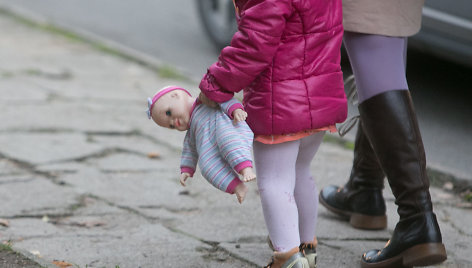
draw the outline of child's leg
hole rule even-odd
[[[295,198],[297,203],[299,218],[299,225],[300,239],[301,243],[312,243],[316,232],[316,228],[318,203],[318,191],[313,177],[311,176],[310,167],[311,162],[321,143],[325,132],[320,132],[304,138],[300,140],[300,147],[296,164],[296,173]]]
[[[406,63],[406,55],[407,37],[389,37],[385,36],[364,34],[349,32],[344,32],[344,44],[347,51],[356,81],[357,90],[359,98],[359,103],[376,95],[391,90],[408,89],[405,71]]]
[[[299,234],[298,213],[297,205],[294,197],[295,181],[295,167],[300,141],[293,141],[272,145],[268,145],[258,142],[254,142],[254,155],[256,166],[258,190],[259,189],[264,216],[269,235],[275,250],[281,252],[285,252],[290,250],[300,244]]]

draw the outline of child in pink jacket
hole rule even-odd
[[[244,90],[244,107],[248,115],[246,121],[255,134],[254,143],[254,153],[258,187],[260,194],[264,217],[275,252],[270,267],[314,267],[316,258],[316,243],[315,232],[317,216],[318,193],[310,168],[310,164],[322,140],[325,131],[335,131],[335,124],[345,121],[347,113],[347,107],[340,64],[340,50],[343,32],[341,0],[234,0],[238,24],[238,30],[233,37],[230,45],[222,50],[217,62],[210,66],[200,85],[201,92],[200,98],[204,103],[223,102],[231,98],[236,91]]]

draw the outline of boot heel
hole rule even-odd
[[[360,229],[366,229],[370,230],[385,229],[387,226],[387,217],[386,215],[378,216],[372,216],[361,214],[353,213],[350,217],[350,224],[354,227]]]
[[[447,259],[447,256],[444,244],[440,243],[429,243],[417,245],[407,250],[403,254],[403,262],[404,266],[410,267],[415,266],[427,266],[437,264],[442,262]]]

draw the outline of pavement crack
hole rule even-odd
[[[166,148],[174,152],[180,153],[182,149],[181,146],[174,146],[171,144],[165,141],[158,139],[151,135],[143,134],[142,132],[138,131],[136,131],[136,135],[148,140],[158,145]]]
[[[111,148],[106,148],[97,152],[82,156],[73,158],[68,158],[55,161],[53,161],[42,163],[42,165],[57,164],[71,162],[77,162],[82,163],[88,161],[86,160],[104,158],[111,155],[120,153],[135,154],[133,155],[146,156],[143,153],[131,150],[121,148],[117,147],[113,147]]]
[[[1,216],[0,214],[0,218],[8,219],[12,220],[13,219],[42,219],[45,221],[50,222],[51,220],[53,221],[57,219],[74,216],[73,215],[72,213],[67,213],[51,214],[47,213],[49,214],[25,214],[9,216]]]
[[[41,171],[36,169],[36,166],[30,163],[10,157],[7,156],[1,153],[0,154],[0,160],[4,159],[8,161],[20,169],[30,174],[34,174],[45,178],[48,179],[55,184],[63,186],[66,184],[62,181],[58,181],[58,176],[57,174],[53,172]]]
[[[186,214],[200,211],[200,209],[198,208],[173,208],[168,206],[162,205],[147,205],[143,206],[138,206],[139,208],[146,209],[163,209],[172,213],[179,214]]]
[[[222,259],[224,260],[221,261],[225,261],[230,257],[237,259],[245,263],[254,267],[259,267],[259,265],[238,255],[224,248],[219,246],[219,242],[218,245],[214,246],[216,248],[215,253],[217,254],[213,254],[213,259],[215,259],[218,261],[220,261]],[[226,257],[220,253],[223,253],[229,257]],[[225,257],[224,259],[222,258],[224,257]]]
[[[68,133],[72,133],[77,132],[72,129],[68,128],[9,128],[11,129],[7,129],[0,131],[0,133],[10,133],[8,134],[22,133],[33,134],[31,133],[38,134],[51,134]]]
[[[18,179],[10,180],[0,181],[0,185],[13,184],[26,183],[30,182],[34,180],[34,178],[30,178],[26,179]],[[10,174],[9,174],[10,176],[12,175]]]
[[[337,238],[325,237],[319,236],[318,239],[319,243],[326,245],[321,241],[332,241],[337,242],[335,241],[350,242],[364,241],[373,242],[381,242],[385,243],[391,238],[389,237],[379,237],[359,238]]]
[[[451,221],[451,216],[448,211],[444,209],[443,212],[445,217],[441,220],[444,220],[446,222],[455,230],[460,234],[464,236],[471,237],[472,237],[472,235],[471,235],[455,224],[454,221]]]
[[[239,237],[237,240],[233,241],[229,241],[229,243],[237,243],[235,244],[243,243],[266,243],[268,240],[268,236],[248,236],[244,237]]]

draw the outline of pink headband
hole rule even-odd
[[[175,86],[167,86],[162,89],[155,94],[152,99],[150,98],[146,99],[148,100],[148,109],[146,112],[150,120],[152,117],[152,109],[155,103],[161,97],[165,94],[172,91],[177,90],[181,90],[185,92],[190,96],[192,95],[189,92],[183,88]]]

